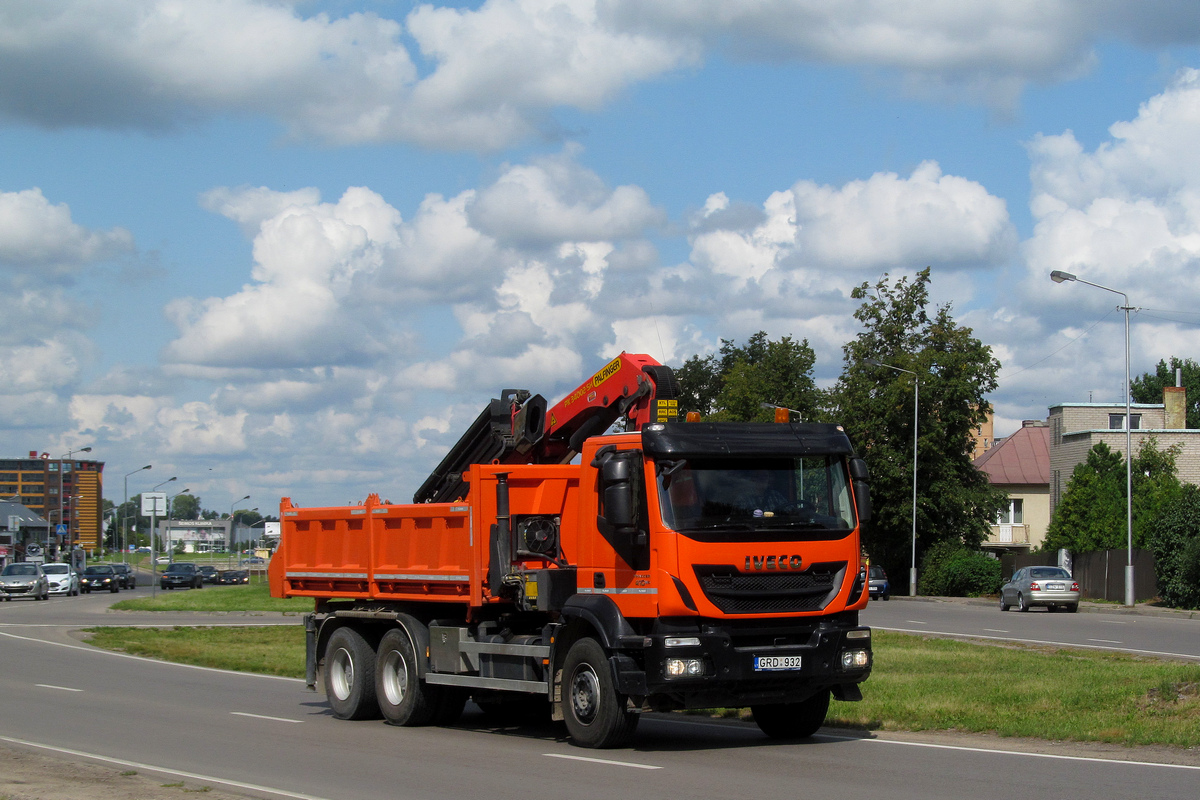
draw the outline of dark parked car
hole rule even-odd
[[[219,573],[218,583],[225,585],[245,584],[249,582],[249,570],[226,570]]]
[[[871,599],[881,599],[885,601],[890,600],[890,585],[885,571],[880,566],[872,565],[869,572],[869,594]]]
[[[214,584],[218,582],[219,573],[215,566],[209,565],[199,565],[196,570],[202,574],[202,583]]]
[[[203,578],[195,563],[188,562],[174,562],[162,574],[160,580],[161,588],[165,590],[180,587],[194,588],[198,589],[203,587]]]
[[[49,582],[40,564],[32,562],[17,562],[6,565],[0,573],[0,591],[6,601],[15,596],[29,596],[37,600],[45,600],[49,598]]]
[[[1062,608],[1070,612],[1077,612],[1081,594],[1079,585],[1064,568],[1052,566],[1033,566],[1023,568],[1014,573],[1011,580],[1002,587],[1000,597],[1000,607],[1003,612],[1015,605],[1020,611],[1027,611],[1033,606],[1045,606],[1049,612]]]
[[[96,590],[107,590],[113,593],[120,592],[120,579],[111,564],[98,564],[87,566],[81,578],[81,590],[86,593]]]
[[[112,566],[118,577],[121,589],[131,589],[136,587],[136,574],[130,564],[126,563],[113,563]]]

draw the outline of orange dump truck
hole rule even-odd
[[[830,700],[854,701],[871,670],[871,633],[857,618],[868,601],[867,568],[861,556],[858,522],[870,515],[866,469],[839,425],[791,423],[709,423],[673,421],[673,376],[646,356],[621,356],[590,380],[600,422],[564,422],[560,405],[548,410],[527,392],[508,392],[485,411],[466,445],[461,441],[417,499],[448,501],[390,504],[373,495],[361,506],[304,509],[282,500],[280,545],[268,568],[273,596],[315,598],[315,611],[306,616],[308,684],[322,685],[337,718],[380,717],[399,725],[449,724],[458,718],[468,698],[496,716],[541,710],[564,722],[574,744],[589,747],[621,746],[632,738],[642,710],[749,706],[764,733],[783,738],[810,736],[823,723]],[[579,437],[609,418],[613,404],[632,432]],[[636,379],[620,388],[614,364],[622,359]],[[547,454],[568,463],[535,463]]]

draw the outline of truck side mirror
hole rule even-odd
[[[600,486],[597,525],[601,532],[633,537],[639,533],[639,498],[642,475],[642,460],[640,451],[618,451],[614,450],[597,454],[596,463],[599,468]]]
[[[869,482],[869,475],[866,463],[862,458],[856,457],[850,460],[849,467],[857,510],[860,523],[870,521],[873,512],[870,495]]]

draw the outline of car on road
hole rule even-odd
[[[49,582],[40,564],[32,562],[17,562],[6,565],[0,572],[0,592],[7,602],[16,596],[27,596],[32,597],[36,600],[45,600],[49,598]]]
[[[890,585],[886,573],[882,567],[875,565],[871,565],[869,572],[869,594],[871,599],[881,599],[885,601],[890,600]]]
[[[233,585],[249,583],[249,570],[226,570],[219,572],[218,583],[222,585]]]
[[[120,585],[122,589],[132,589],[136,587],[136,574],[131,565],[127,563],[113,563],[112,566],[120,581]]]
[[[171,560],[170,556],[160,556],[155,559],[155,563],[161,565],[170,564]]]
[[[187,562],[173,562],[160,577],[160,587],[165,590],[184,587],[198,589],[203,587],[203,578],[195,563]]]
[[[41,565],[49,583],[49,592],[53,595],[78,596],[81,592],[81,582],[79,573],[68,563],[48,563]]]
[[[219,573],[215,566],[209,565],[198,565],[197,570],[201,573],[203,583],[214,584],[218,582]]]
[[[94,564],[86,567],[81,578],[81,587],[83,592],[89,593],[95,590],[107,590],[111,593],[116,593],[120,591],[120,578],[110,564]]]
[[[1044,606],[1049,611],[1064,609],[1069,612],[1077,612],[1081,594],[1079,585],[1065,568],[1051,566],[1031,566],[1017,570],[1010,581],[1002,586],[999,603],[1001,611],[1005,611],[1014,606],[1020,611],[1027,611],[1034,606]]]
[[[264,558],[257,556],[252,556],[241,561],[242,566],[243,565],[259,566],[267,564]]]

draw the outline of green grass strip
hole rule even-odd
[[[201,589],[188,589],[158,590],[155,598],[148,595],[119,601],[111,607],[116,610],[141,611],[197,611],[220,612],[253,611],[268,612],[311,612],[314,608],[313,598],[299,598],[283,599],[271,597],[266,581],[240,585],[206,585]]]

